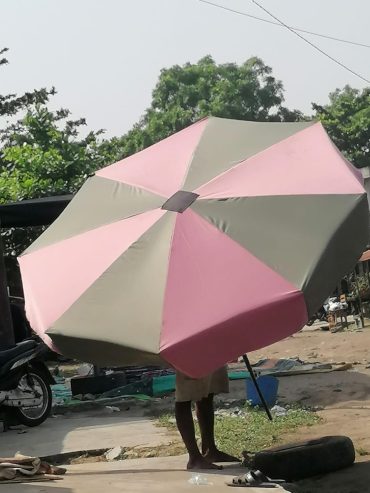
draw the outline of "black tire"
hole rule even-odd
[[[302,479],[332,472],[352,465],[355,460],[355,450],[352,442],[349,437],[339,436],[329,436],[310,441],[292,444],[259,452],[254,456],[253,468],[260,470],[266,475],[272,478],[283,479],[289,481]]]
[[[25,409],[21,408],[14,408],[14,415],[19,422],[29,427],[33,427],[38,426],[46,420],[50,414],[51,409],[52,405],[52,392],[49,383],[48,383],[43,371],[37,368],[30,368],[29,373],[30,377],[34,379],[37,382],[41,389],[43,397],[43,404],[38,415],[37,412],[33,418],[31,413]]]

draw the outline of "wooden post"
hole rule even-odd
[[[2,239],[0,234],[0,350],[8,348],[10,346],[14,345],[14,336],[10,305],[7,287],[7,279],[3,251]]]

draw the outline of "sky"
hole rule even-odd
[[[217,63],[233,62],[242,63],[252,56],[258,56],[273,69],[274,76],[284,82],[286,106],[310,113],[312,102],[327,103],[329,92],[348,84],[361,89],[367,84],[326,58],[285,29],[260,22],[210,6],[194,0],[0,0],[1,29],[0,34],[0,47],[8,47],[9,65],[1,69],[0,94],[11,92],[22,93],[30,89],[55,86],[59,94],[53,98],[52,108],[68,107],[75,118],[86,117],[89,129],[105,128],[107,136],[122,135],[136,122],[150,104],[152,91],[158,78],[161,68],[188,62],[194,63],[209,53]],[[370,44],[369,20],[370,16],[370,2],[366,0],[259,0],[262,5],[289,25],[355,41]],[[370,49],[305,35],[308,39],[355,71],[370,79]],[[250,0],[210,0],[231,8],[262,17],[269,17]]]

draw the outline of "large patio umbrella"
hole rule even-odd
[[[200,377],[242,354],[271,344],[299,330],[318,308],[344,274],[351,270],[367,243],[368,205],[360,174],[339,152],[319,123],[265,123],[210,118],[204,119],[145,150],[101,170],[89,179],[57,220],[20,258],[27,312],[32,327],[66,355],[103,366],[142,363],[168,364],[193,377]]]

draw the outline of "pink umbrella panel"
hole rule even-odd
[[[201,377],[242,354],[269,345],[290,335],[301,328],[329,294],[342,276],[352,269],[367,243],[368,205],[360,174],[336,149],[320,123],[263,123],[207,118],[136,154],[101,170],[88,180],[58,219],[19,259],[25,292],[27,313],[32,327],[51,345],[66,355],[103,366],[151,363],[169,365],[193,377]]]

